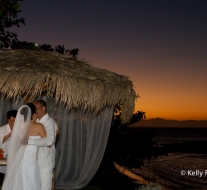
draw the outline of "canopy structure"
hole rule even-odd
[[[129,121],[133,113],[136,96],[132,82],[125,76],[121,75],[102,69],[94,67],[89,64],[85,61],[67,57],[56,52],[52,52],[41,50],[0,50],[0,92],[7,97],[22,97],[25,102],[33,99],[37,96],[45,93],[46,97],[53,97],[57,101],[65,105],[68,109],[81,106],[85,110],[89,110],[96,113],[103,109],[106,106],[110,106],[114,107],[117,105],[121,105],[123,110],[121,118],[122,122],[125,123]]]
[[[97,171],[103,156],[107,142],[111,124],[114,109],[117,105],[122,107],[122,113],[121,117],[122,123],[128,122],[131,118],[133,113],[136,96],[132,83],[127,77],[102,69],[94,67],[83,60],[69,58],[56,52],[52,52],[41,50],[21,50],[0,50],[0,92],[1,96],[0,105],[0,112],[5,112],[12,108],[16,109],[23,103],[31,102],[38,98],[46,100],[48,113],[53,117],[60,126],[60,130],[56,146],[56,159],[55,168],[56,172],[55,183],[55,189],[78,189],[87,185]],[[13,100],[16,100],[17,104],[13,106]],[[0,117],[1,123],[4,119]]]

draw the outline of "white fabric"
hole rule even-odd
[[[4,152],[3,157],[6,158],[8,153],[8,149],[7,146],[9,142],[10,138],[10,136],[3,144],[3,140],[4,136],[8,135],[11,131],[11,129],[8,123],[7,125],[0,127],[0,148],[2,148]],[[1,173],[5,173],[6,169],[6,166],[0,166],[0,171]]]
[[[39,120],[37,120],[37,122],[42,123],[46,131],[47,136],[46,137],[39,140],[31,139],[29,139],[28,144],[32,144],[36,146],[39,146],[38,162],[39,166],[41,175],[41,190],[51,190],[52,184],[53,168],[54,170],[55,164],[55,144],[54,146],[56,135],[55,131],[57,130],[57,126],[53,118],[49,117],[48,113]],[[51,148],[46,147],[48,146],[52,146]]]
[[[11,182],[12,183],[9,187],[4,185],[3,184],[3,189],[8,190],[8,188],[11,190],[40,190],[41,186],[40,181],[40,173],[38,164],[36,159],[37,155],[37,147],[33,145],[27,145],[25,150],[23,158],[19,168]],[[28,138],[35,139],[39,139],[42,137],[38,136],[31,136]],[[22,181],[22,182],[19,181],[23,180]]]
[[[40,173],[38,164],[37,159],[38,149],[36,146],[32,145],[27,145],[24,155],[22,164],[19,171],[17,175],[23,175],[23,189],[21,190],[40,190],[41,186],[40,181]],[[41,137],[39,136],[30,136],[29,139],[41,139]],[[18,182],[17,181],[17,186],[14,187],[18,187]],[[19,189],[21,188],[17,188],[15,189]]]
[[[55,104],[55,100],[51,98],[51,99],[41,97],[40,99],[44,99],[47,104],[48,113],[53,117],[60,126],[60,131],[56,141],[56,167],[55,188],[60,189],[78,189],[83,187],[87,185],[92,178],[96,172],[99,166],[103,156],[108,138],[114,108],[110,107],[106,107],[101,111],[97,114],[93,114],[89,111],[85,112],[84,113],[82,108],[75,108],[68,111],[65,107],[60,104]],[[11,110],[12,104],[8,104],[8,100],[2,100],[0,103],[0,109],[1,113]],[[2,116],[0,120],[2,125],[6,123],[6,117]],[[11,105],[10,108],[6,105]]]
[[[4,183],[3,184],[2,190],[11,190],[15,187],[16,183],[18,183],[18,187],[23,190],[23,175],[19,175],[19,173],[18,173],[21,168],[21,164],[23,159],[26,147],[26,144],[28,140],[28,136],[27,136],[31,118],[31,111],[29,107],[25,105],[19,108],[17,115],[11,135],[9,145],[7,160],[7,165]]]
[[[52,184],[53,172],[53,168],[49,168],[51,169],[42,169],[40,170],[41,182],[41,190],[51,190],[52,188]]]
[[[4,136],[10,133],[11,131],[11,129],[8,123],[7,125],[1,126],[0,129],[0,140],[1,146],[3,144],[3,140]]]
[[[1,127],[0,128],[0,149],[1,147],[4,151],[4,158],[6,158],[7,154],[8,149],[7,151],[7,145],[8,143],[10,138],[8,138],[3,144],[3,140],[4,136],[8,135],[11,131],[11,129],[8,123],[7,125],[5,125]]]
[[[75,108],[68,111],[65,107],[60,104],[56,104],[54,99],[48,99],[44,98],[47,104],[47,110],[51,117],[53,117],[60,126],[60,130],[56,142],[56,165],[55,188],[60,189],[79,189],[87,185],[93,177],[97,170],[99,166],[103,156],[106,146],[107,142],[113,114],[113,107],[105,107],[103,110],[96,114],[93,114],[89,111],[85,112],[80,108],[75,109]]]
[[[0,125],[0,132],[3,126],[2,125],[5,125],[7,122],[7,112],[11,110],[17,110],[23,103],[22,99],[17,99],[17,100],[12,98],[8,99],[9,98],[2,98],[2,96],[0,96]],[[6,157],[7,153],[7,146],[10,138],[5,142],[3,146],[1,142],[3,142],[2,136],[4,132],[3,131],[0,135],[0,147],[4,149],[5,152],[4,157]],[[0,166],[0,172],[5,173],[6,167],[4,166]],[[5,133],[10,130],[11,132],[10,126],[9,128],[7,127],[5,131]]]
[[[46,131],[47,136],[45,137],[47,138],[43,138],[40,140],[34,140],[30,139],[28,142],[28,144],[32,144],[36,146],[39,146],[39,152],[38,161],[40,168],[40,170],[49,169],[53,169],[55,165],[55,145],[54,147],[55,139],[55,131],[57,130],[57,126],[53,118],[49,117],[48,113],[39,120],[37,120],[37,122],[42,123]],[[52,146],[51,148],[46,147],[48,146]]]

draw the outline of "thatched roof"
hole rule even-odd
[[[44,91],[48,97],[53,97],[58,101],[66,105],[67,108],[77,107],[82,106],[83,109],[97,112],[101,110],[106,106],[111,106],[122,105],[123,110],[122,117],[122,122],[125,123],[130,119],[133,112],[136,95],[135,91],[134,91],[132,82],[126,77],[103,69],[93,67],[85,61],[67,57],[56,52],[50,52],[42,50],[0,50],[0,93],[8,97],[21,97],[25,100],[31,96],[33,100],[37,96],[41,95]]]

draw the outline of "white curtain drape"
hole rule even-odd
[[[7,112],[11,110],[17,110],[22,106],[23,102],[23,100],[19,98],[19,99],[16,100],[12,98],[8,99],[3,98],[3,100],[1,97],[0,102],[0,126],[6,125],[7,123]]]
[[[48,110],[47,110],[51,117],[53,117],[60,126],[59,134],[57,138],[56,145],[56,166],[55,189],[80,189],[88,184],[95,174],[99,166],[103,156],[106,146],[110,129],[113,113],[113,107],[105,107],[101,112],[97,114],[93,114],[89,112],[84,112],[81,108],[68,111],[62,106],[60,104],[56,104],[54,99],[42,97],[46,102]]]

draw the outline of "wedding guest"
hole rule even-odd
[[[4,152],[4,157],[8,156],[7,155],[7,147],[6,149],[7,142],[8,142],[11,135],[11,132],[13,128],[15,120],[17,114],[17,110],[12,110],[7,112],[7,123],[8,121],[7,125],[5,125],[1,127],[0,128],[0,148],[3,148]]]
[[[7,122],[9,122],[5,125],[1,127],[0,128],[0,148],[2,148],[4,152],[4,158],[6,158],[7,154],[7,145],[9,141],[11,134],[11,132],[13,128],[15,120],[17,114],[17,110],[11,110],[7,112]],[[6,168],[6,166],[0,166],[0,183],[1,185],[4,177],[4,175]]]

